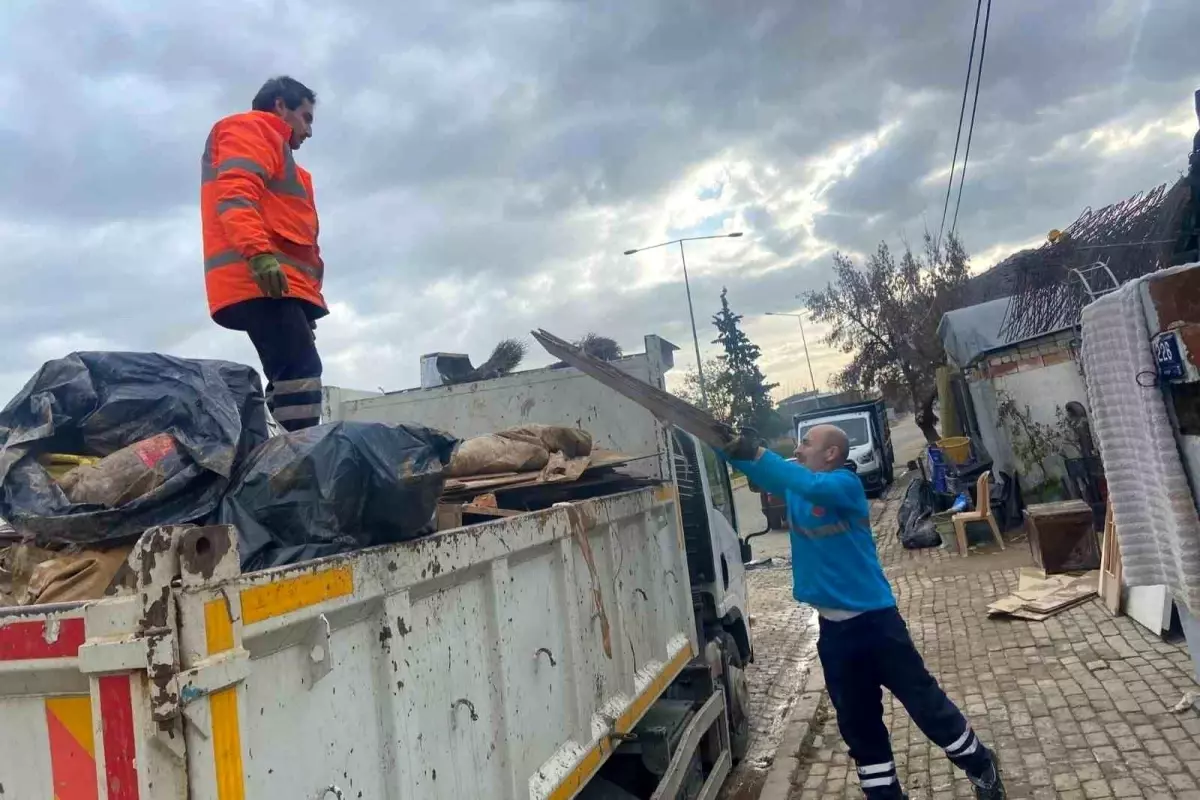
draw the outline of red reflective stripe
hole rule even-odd
[[[86,748],[54,714],[47,710],[46,717],[51,756],[52,780],[55,800],[97,800],[98,792],[95,762],[93,756]]]
[[[130,679],[129,675],[112,675],[99,678],[99,694],[103,739],[103,750],[108,800],[139,800],[139,789],[135,758],[136,752]]]
[[[36,621],[15,622],[0,627],[0,661],[28,660],[77,657],[79,648],[85,642],[85,627],[83,618],[70,618],[50,622]],[[58,626],[57,637],[48,643],[47,624]]]

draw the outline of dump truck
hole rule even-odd
[[[0,797],[117,800],[317,800],[449,798],[712,798],[744,748],[748,731],[744,666],[753,658],[743,564],[750,550],[739,536],[728,472],[711,449],[571,368],[547,368],[486,381],[383,394],[326,388],[324,419],[422,423],[466,437],[528,422],[577,425],[591,432],[598,446],[629,456],[622,480],[593,481],[588,496],[388,545],[274,569],[241,573],[236,531],[226,526],[162,526],[145,532],[133,550],[137,593],[80,603],[0,609]],[[674,347],[651,335],[644,353],[619,360],[617,367],[662,388]]]

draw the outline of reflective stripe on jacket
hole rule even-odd
[[[324,269],[317,244],[319,225],[310,174],[295,163],[290,145],[291,127],[275,114],[253,111],[222,118],[210,131],[201,162],[201,207],[204,253],[205,283],[210,314],[241,301],[264,296],[252,278],[247,260],[258,254],[274,253],[283,267],[289,283],[287,296],[302,299],[324,310],[327,306],[321,292]]]

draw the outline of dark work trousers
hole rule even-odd
[[[246,332],[256,349],[267,381],[266,398],[268,407],[277,421],[289,432],[317,425],[320,417],[322,396],[321,387],[322,364],[315,343],[315,334],[311,320],[316,309],[305,301],[289,298],[277,299],[257,298],[232,305],[218,312],[214,320],[224,327]]]
[[[868,798],[896,798],[904,796],[894,763],[889,734],[883,719],[882,689],[886,687],[902,703],[923,733],[946,752],[952,762],[972,776],[984,775],[991,762],[991,754],[973,733],[967,721],[928,671],[909,634],[904,621],[896,608],[867,612],[843,621],[820,620],[818,652],[841,734],[856,764],[861,786]]]

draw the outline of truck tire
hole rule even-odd
[[[722,631],[718,638],[722,654],[722,685],[726,696],[730,733],[730,746],[733,763],[737,765],[745,756],[748,749],[750,728],[749,723],[749,693],[744,671],[743,660],[734,637],[728,631]]]
[[[766,513],[767,526],[769,530],[782,530],[784,527],[783,512],[780,510],[771,510]]]

